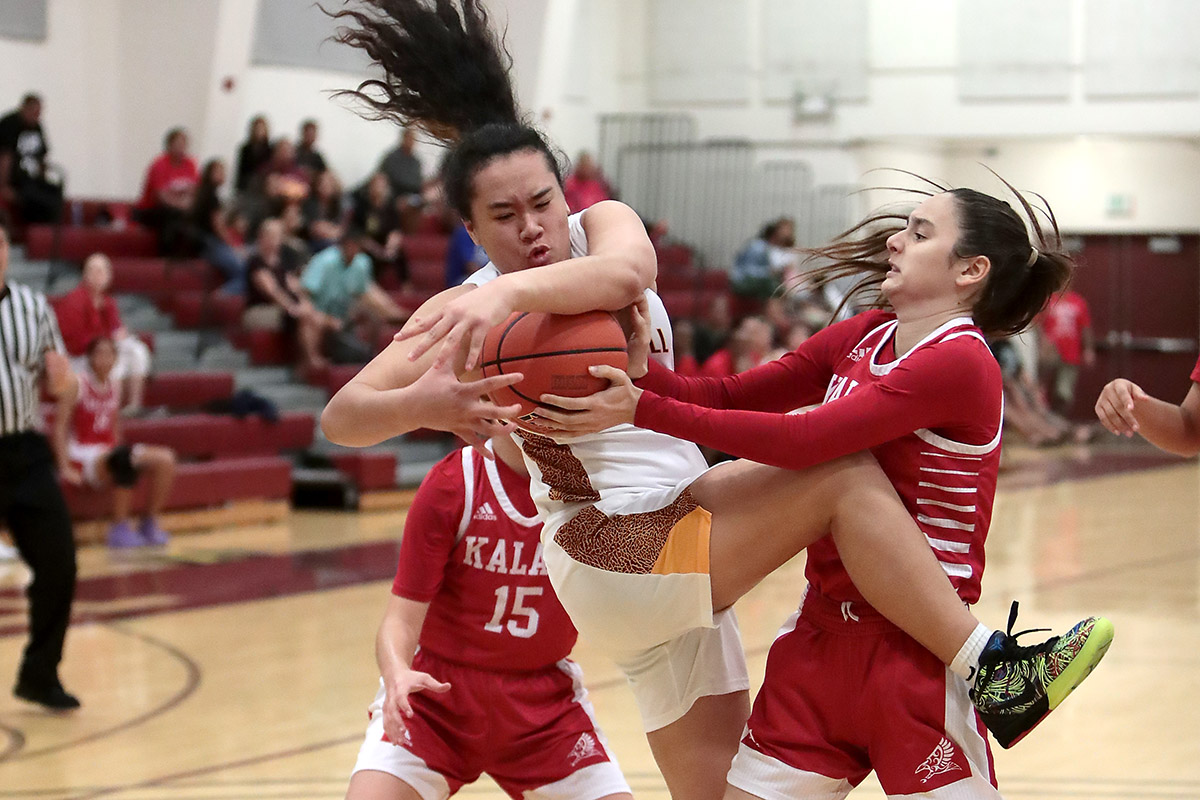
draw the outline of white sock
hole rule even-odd
[[[980,623],[970,635],[953,659],[949,667],[952,672],[973,685],[977,670],[979,659],[987,642],[993,634],[993,630]]]

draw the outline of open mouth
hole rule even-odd
[[[545,245],[539,245],[531,250],[528,256],[528,261],[531,266],[543,266],[550,263],[550,248]]]

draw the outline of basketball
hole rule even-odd
[[[521,408],[518,422],[528,423],[537,416],[532,411],[541,404],[539,398],[543,393],[581,398],[607,388],[609,381],[589,375],[588,367],[604,364],[625,370],[627,364],[626,340],[623,330],[613,315],[605,311],[591,311],[576,315],[560,315],[541,312],[516,312],[489,332],[484,344],[482,370],[485,377],[520,372],[524,378],[519,382],[491,393],[490,398],[499,405],[519,404]]]

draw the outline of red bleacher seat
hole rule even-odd
[[[420,258],[410,258],[408,265],[409,280],[414,290],[437,292],[446,288],[445,269],[445,260],[422,257]]]
[[[392,488],[396,485],[395,476],[397,460],[393,453],[375,452],[357,452],[331,456],[334,465],[353,480],[359,491],[368,491]]]
[[[164,511],[219,507],[235,500],[264,499],[276,500],[290,498],[292,485],[290,461],[278,456],[255,456],[257,457],[220,459],[214,461],[178,464],[172,489]],[[64,485],[64,492],[72,516],[77,519],[106,518],[111,512],[111,493],[107,490]],[[136,514],[145,510],[150,482],[142,479],[134,492],[132,512]]]
[[[238,347],[247,351],[252,363],[256,365],[284,365],[296,360],[296,346],[293,335],[283,330],[253,329],[236,331],[231,336],[233,343]]]
[[[301,450],[313,444],[314,420],[311,414],[300,412],[289,412],[280,415],[279,420],[273,423],[257,417],[238,418],[225,415],[199,414],[187,414],[158,419],[130,419],[125,426],[126,439],[131,443],[155,444],[170,447],[183,457],[205,459],[239,456],[271,455],[288,450]]]
[[[675,244],[655,246],[659,270],[683,269],[688,270],[693,269],[694,261],[692,250],[684,245]]]
[[[239,324],[245,307],[245,298],[240,295],[199,290],[173,291],[165,300],[166,308],[173,316],[178,327],[185,328],[208,327],[220,327]]]
[[[393,291],[389,292],[390,297],[402,308],[410,312],[414,311],[439,292],[442,289],[420,289],[413,287],[408,290],[402,291]]]
[[[60,258],[65,260],[81,262],[91,253],[102,252],[111,258],[124,257],[149,257],[157,254],[157,239],[152,231],[136,225],[131,225],[123,229],[102,227],[62,226],[58,229],[59,240],[55,249],[55,227],[51,225],[30,225],[26,233],[26,256],[32,259]]]
[[[421,259],[436,260],[444,265],[446,255],[449,245],[449,239],[446,235],[423,233],[417,233],[405,237],[403,245],[405,253],[410,261]]]
[[[700,274],[695,270],[676,267],[665,270],[660,268],[656,280],[659,293],[686,290],[694,290],[700,280]]]
[[[143,404],[149,407],[165,406],[174,409],[191,409],[198,408],[209,402],[231,397],[234,387],[233,373],[224,372],[176,371],[152,374],[148,380]]]

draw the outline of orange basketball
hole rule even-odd
[[[540,312],[517,312],[489,332],[484,344],[482,370],[485,377],[520,372],[524,378],[516,384],[491,393],[490,398],[499,405],[519,404],[521,408],[518,423],[529,423],[535,429],[533,409],[542,404],[538,399],[543,393],[581,398],[607,388],[608,381],[589,375],[588,367],[604,364],[625,370],[627,364],[626,338],[614,316],[606,311],[592,311],[576,315],[559,315]]]

